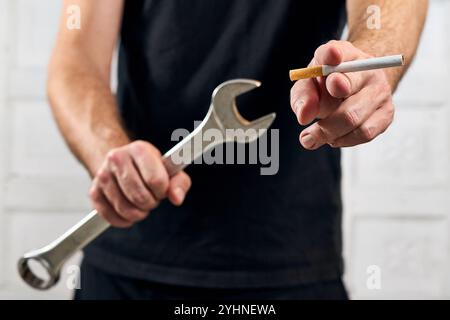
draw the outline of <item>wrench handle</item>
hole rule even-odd
[[[18,261],[18,267],[19,273],[23,280],[32,287],[37,289],[44,290],[48,289],[55,285],[59,280],[61,269],[65,262],[79,250],[83,248],[108,228],[111,225],[99,215],[96,210],[94,210],[54,241],[48,245],[39,249],[27,253]],[[171,177],[183,169],[197,158],[206,150],[213,146],[201,139],[203,129],[218,127],[217,123],[212,116],[210,110],[203,122],[190,134],[178,143],[163,156],[163,162],[166,169]],[[36,264],[45,271],[46,277],[38,276],[35,269],[30,266],[31,261]],[[185,146],[188,147],[184,151],[190,152],[187,158],[183,159],[179,154]],[[201,143],[194,143],[197,139]],[[221,141],[216,141],[216,143],[221,143]]]
[[[22,256],[18,263],[18,270],[20,275],[25,282],[32,287],[41,290],[46,290],[54,286],[59,280],[61,270],[65,262],[79,250],[83,248],[107,229],[111,225],[99,215],[95,209],[86,216],[62,235],[47,246],[29,252]],[[163,158],[163,162],[168,172],[169,176],[172,176],[188,165],[183,163],[177,164],[173,159],[171,154],[167,153]],[[36,273],[36,266],[44,271],[45,277]],[[35,266],[33,269],[32,262]]]

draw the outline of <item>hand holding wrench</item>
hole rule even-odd
[[[265,116],[250,122],[243,118],[237,110],[235,100],[237,96],[260,86],[260,82],[247,79],[235,79],[223,83],[214,90],[210,107],[205,119],[194,131],[176,145],[163,156],[163,163],[171,177],[190,163],[176,161],[175,157],[189,142],[191,155],[189,159],[191,163],[205,152],[221,143],[236,140],[236,135],[229,135],[228,129],[245,131],[246,142],[251,142],[257,139],[271,125],[275,118],[274,113]],[[58,282],[63,265],[74,253],[83,248],[109,227],[109,223],[94,210],[50,244],[39,249],[28,252],[18,262],[19,273],[26,283],[34,288],[43,290],[51,288]],[[201,138],[196,139],[204,130],[215,129],[222,131],[223,141],[216,141],[212,143]],[[30,266],[30,261],[37,262],[47,272],[47,277],[43,279],[35,274]],[[201,141],[201,144],[191,143],[193,141]]]

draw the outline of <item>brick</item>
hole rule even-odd
[[[353,290],[353,298],[373,298],[377,299],[404,298],[437,298],[442,296],[448,263],[448,220],[444,217],[436,217],[431,219],[383,218],[358,217],[353,219],[350,258],[347,263],[350,275],[350,286]],[[381,273],[381,290],[369,290],[366,285],[367,277],[367,268],[372,265],[380,266]]]
[[[15,176],[38,176],[77,177],[85,175],[85,171],[69,151],[64,142],[62,137],[57,128],[51,114],[50,107],[44,102],[36,102],[20,101],[12,104],[12,133],[11,174]]]

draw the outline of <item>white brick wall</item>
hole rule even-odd
[[[450,133],[447,125],[450,119],[450,99],[448,93],[450,78],[450,41],[448,35],[450,31],[450,0],[433,0],[430,15],[417,59],[408,76],[400,87],[395,99],[397,108],[396,121],[389,131],[371,144],[344,151],[345,229],[347,268],[346,280],[353,298],[450,298],[450,279],[446,271],[450,269],[449,251],[450,177]],[[60,7],[59,0],[0,0],[0,277],[0,298],[69,298],[64,277],[56,289],[46,292],[34,291],[22,283],[16,272],[16,261],[24,251],[46,244],[88,212],[89,207],[86,195],[89,181],[83,170],[70,155],[55,127],[45,99],[45,80],[46,66],[55,33]],[[369,290],[366,286],[367,266],[378,265],[381,271],[382,290]],[[431,65],[442,65],[441,69],[430,69]]]
[[[392,127],[381,137],[369,144],[344,151],[345,227],[345,254],[347,262],[346,280],[353,298],[450,298],[450,280],[447,274],[450,267],[449,253],[450,177],[450,133],[448,124],[450,120],[450,100],[449,96],[450,66],[448,59],[450,52],[450,22],[450,0],[432,0],[429,16],[417,57],[405,80],[401,83],[395,98],[396,118]],[[368,277],[367,268],[372,265],[380,266],[381,273],[381,290],[369,290],[366,285]]]
[[[89,208],[86,195],[89,184],[89,179],[67,150],[52,119],[45,97],[46,66],[55,35],[60,8],[60,1],[48,0],[0,0],[0,168],[0,298],[39,298],[43,299],[56,298],[69,298],[71,293],[65,285],[64,277],[56,289],[46,292],[41,292],[28,288],[18,276],[16,266],[18,258],[27,250],[44,245],[80,219]]]

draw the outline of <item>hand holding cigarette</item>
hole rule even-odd
[[[373,58],[351,61],[344,62],[336,66],[326,65],[314,66],[305,68],[290,70],[290,79],[293,81],[315,77],[327,76],[333,73],[338,72],[345,73],[363,71],[386,68],[403,66],[405,62],[403,55],[391,55],[393,56],[388,56]]]
[[[299,122],[303,126],[310,125],[300,133],[300,142],[307,150],[314,150],[326,144],[332,147],[350,147],[371,141],[386,130],[393,120],[394,108],[392,101],[393,86],[388,79],[387,72],[384,68],[403,65],[405,61],[401,55],[378,58],[374,58],[356,47],[351,43],[346,41],[331,41],[317,48],[309,67],[304,69],[292,70],[290,74],[292,80],[300,79],[291,88],[291,107]],[[314,123],[309,125],[314,119],[319,119]]]

